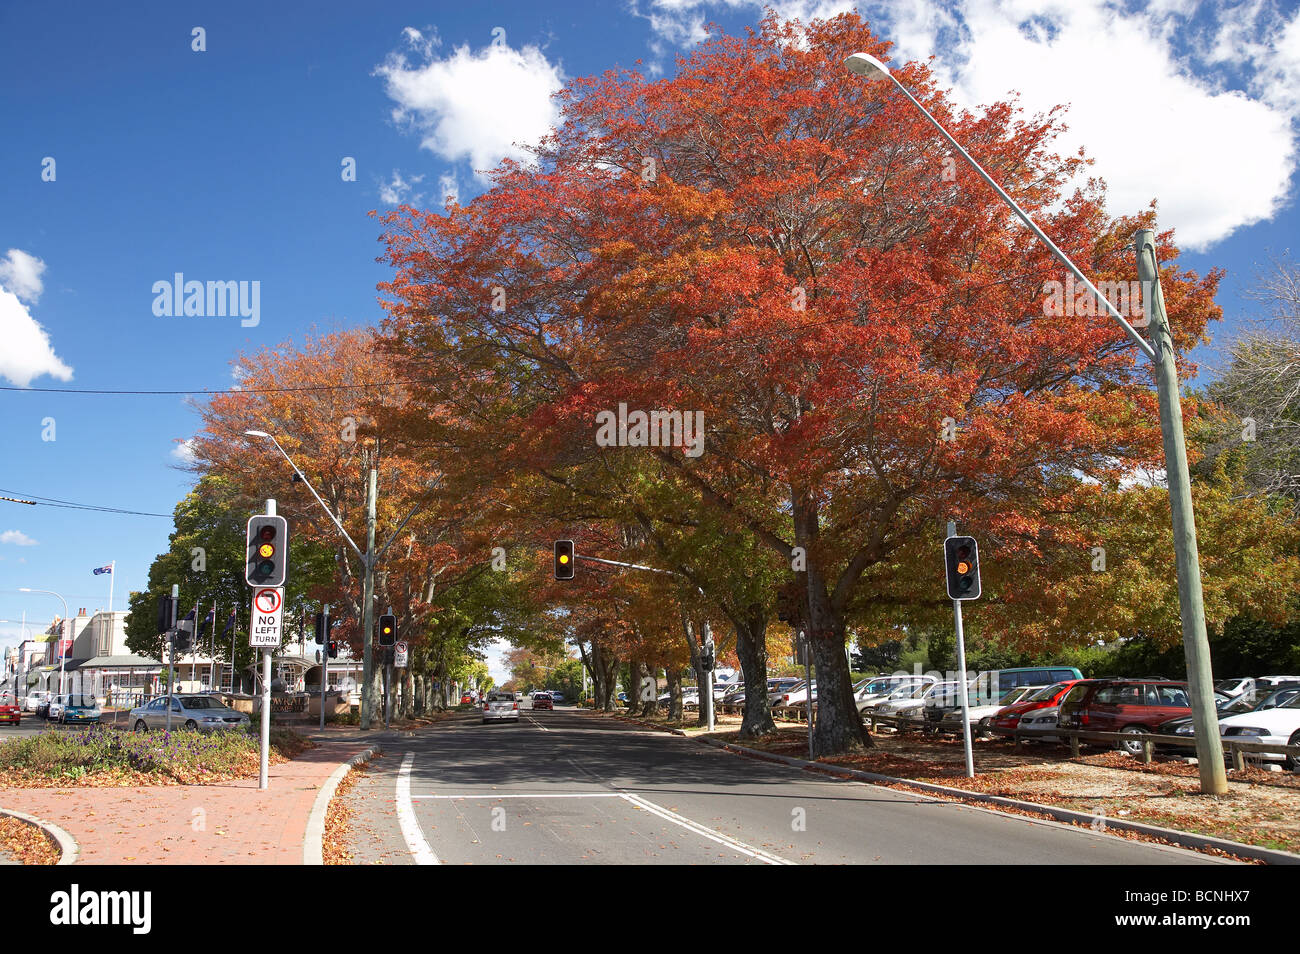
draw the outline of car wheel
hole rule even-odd
[[[148,729],[146,722],[142,719],[138,719],[133,726],[133,731],[137,733],[147,733]]]
[[[185,728],[193,730],[198,728],[198,725],[196,721],[192,719],[185,721]]]
[[[991,721],[989,717],[985,717],[978,722],[976,730],[976,738],[985,738],[989,737],[990,725]]]
[[[1149,734],[1146,728],[1139,726],[1128,726],[1121,730],[1123,734],[1134,736],[1135,739],[1122,741],[1118,743],[1118,748],[1130,755],[1137,756],[1141,756],[1143,749],[1143,740],[1139,737]]]
[[[1287,769],[1294,771],[1300,770],[1300,758],[1289,755],[1284,758],[1284,763]],[[1300,746],[1300,731],[1297,731],[1289,738],[1288,745],[1293,746]]]

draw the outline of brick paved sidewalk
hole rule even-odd
[[[22,810],[64,828],[79,843],[81,864],[302,864],[305,830],[315,796],[329,775],[343,762],[381,741],[378,733],[331,732],[326,735],[313,733],[319,744],[292,761],[270,766],[268,790],[259,791],[256,778],[210,785],[109,788],[10,789],[0,784],[0,806]]]

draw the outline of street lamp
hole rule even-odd
[[[1075,276],[1153,364],[1157,386],[1171,510],[1184,645],[1202,793],[1220,795],[1228,791],[1214,700],[1208,641],[1206,633],[1198,554],[1173,343],[1163,304],[1151,230],[1139,230],[1135,241],[1139,275],[1143,280],[1143,301],[1155,346],[1145,340],[1094,285],[886,67],[877,57],[858,51],[843,61],[847,70],[869,81],[890,80],[970,165],[1060,262]]]
[[[20,587],[18,591],[26,593],[38,593],[55,596],[63,602],[64,612],[63,621],[61,622],[59,642],[60,667],[59,678],[59,695],[64,692],[64,677],[66,658],[66,654],[63,650],[62,641],[62,630],[68,619],[68,610],[66,601],[58,592],[48,590]]]

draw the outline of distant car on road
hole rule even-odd
[[[47,702],[52,693],[44,690],[37,690],[28,693],[24,700],[23,709],[36,714],[42,702]]]
[[[193,694],[179,694],[171,697],[170,723],[173,730],[185,729],[193,731],[208,732],[236,729],[246,729],[250,724],[249,716],[226,706],[218,700],[209,696]],[[133,731],[141,733],[156,729],[166,729],[168,722],[168,697],[161,696],[146,704],[131,710],[130,719]]]
[[[520,717],[518,696],[522,696],[522,693],[500,692],[493,692],[488,694],[483,704],[482,711],[482,722],[485,724],[492,721],[512,721],[517,723]]]
[[[562,693],[557,691],[551,691],[550,694],[551,701],[558,704],[564,702],[564,697]]]
[[[101,712],[97,699],[94,695],[74,693],[72,694],[61,694],[53,698],[49,704],[48,718],[61,724],[80,723],[89,723],[94,724],[100,722]]]
[[[469,693],[464,693],[461,698],[460,703],[463,705],[469,705],[474,704],[474,700],[473,696]]]
[[[533,695],[532,704],[532,708],[535,710],[543,709],[552,711],[554,707],[551,695],[546,692],[538,692]]]

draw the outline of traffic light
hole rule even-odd
[[[379,645],[383,647],[391,647],[395,645],[396,639],[396,620],[395,615],[386,614],[380,616],[379,623]]]
[[[279,516],[257,515],[250,518],[247,525],[246,546],[246,581],[251,587],[281,587],[285,584],[288,556],[288,530],[286,518]]]
[[[323,613],[318,613],[315,617],[315,642],[319,645],[323,645],[325,641],[326,629],[325,617]]]
[[[715,669],[715,648],[713,643],[707,643],[702,649],[700,658],[702,671],[708,672]]]
[[[157,632],[161,634],[166,633],[174,628],[176,620],[176,600],[169,595],[159,597],[157,608]]]
[[[556,580],[574,580],[574,564],[575,560],[574,545],[573,540],[556,540],[554,546],[554,576]]]
[[[338,642],[334,640],[330,640],[328,643],[328,654],[329,658],[337,658],[338,654]]]
[[[978,551],[975,538],[967,536],[954,536],[946,538],[944,543],[947,587],[948,596],[954,600],[977,600],[981,594]]]

